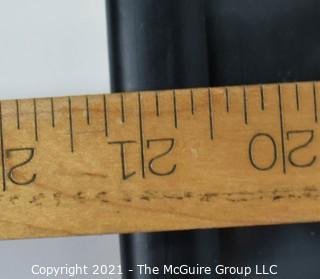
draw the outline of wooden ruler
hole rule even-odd
[[[255,86],[133,93],[25,100],[2,101],[0,108],[0,131],[2,192],[0,196],[0,238],[5,239],[146,231],[159,231],[198,228],[208,228],[320,221],[320,210],[319,117],[318,113],[320,84],[311,82],[294,84],[275,84]]]

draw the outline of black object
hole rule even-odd
[[[320,76],[320,2],[316,0],[269,0],[265,1],[245,0],[206,0],[207,35],[210,73],[210,82],[212,86],[221,85],[280,82],[287,81],[295,81],[318,80]]]
[[[203,0],[107,0],[109,44],[111,67],[111,91],[133,91],[137,90],[179,88],[203,86],[209,86],[209,77]],[[213,230],[197,230],[199,231],[130,234],[120,236],[122,265],[124,274],[123,278],[164,278],[161,276],[139,275],[136,264],[145,264],[161,268],[165,264],[179,265],[184,264],[192,265],[199,263],[206,265],[212,265],[218,258],[218,252],[217,231]],[[189,278],[190,274],[183,277],[182,275],[169,277],[172,278]],[[135,272],[127,272],[131,268]],[[203,275],[196,278],[205,278]]]
[[[316,0],[271,0],[265,1],[245,0],[206,0],[207,32],[210,75],[210,82],[212,86],[221,85],[319,80],[320,74],[320,2]],[[275,276],[264,276],[254,275],[249,278],[267,278],[298,279],[302,278],[317,279],[320,275],[318,264],[320,257],[320,224],[302,224],[298,225],[287,225],[219,230],[220,262],[227,265],[248,265],[263,264],[268,265],[277,264],[279,274]],[[231,278],[244,278],[241,276],[234,276]]]
[[[109,15],[109,36],[111,51],[112,90],[116,91],[207,86],[241,84],[320,79],[320,38],[319,34],[320,18],[320,2],[316,0],[275,0],[265,1],[245,0],[241,1],[235,0],[107,0]],[[249,278],[275,278],[288,279],[303,278],[314,279],[319,278],[318,261],[320,257],[320,224],[303,224],[215,230],[125,235],[121,237],[122,260],[125,269],[136,264],[161,265],[168,264],[213,265],[218,263],[230,265],[278,264],[279,276],[253,276]],[[156,276],[140,276],[135,273],[126,273],[124,278],[160,278]],[[182,278],[171,276],[167,278]],[[244,278],[241,276],[231,278]]]
[[[111,89],[117,91],[125,90],[129,91],[136,90],[178,88],[209,85],[209,79],[205,24],[203,1],[191,0],[112,0],[107,0],[109,42],[111,71]]]

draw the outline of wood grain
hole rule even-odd
[[[319,130],[318,115],[320,86],[316,81],[294,84],[276,84],[221,88],[209,88],[153,92],[130,93],[42,99],[2,101],[0,115],[1,176],[2,188],[0,195],[0,239],[8,239],[112,233],[159,231],[201,228],[212,228],[320,221],[320,199]]]

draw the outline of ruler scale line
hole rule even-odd
[[[69,122],[69,126],[70,140],[70,144],[71,152],[74,152],[74,142],[73,127],[72,110],[72,106],[71,97],[68,97],[68,106]]]
[[[107,99],[105,94],[103,94],[103,103],[104,119],[104,126],[105,136],[108,137],[109,135],[108,119],[107,106]]]
[[[38,131],[38,121],[37,110],[37,106],[36,99],[33,99],[34,119],[34,126],[35,136],[35,140],[37,141],[39,140]]]
[[[263,85],[260,85],[260,99],[261,105],[261,109],[263,112],[265,108],[264,97],[264,89]]]
[[[2,177],[3,188],[3,192],[5,192],[7,190],[6,187],[6,173],[5,160],[5,156],[4,139],[4,135],[3,120],[2,107],[2,103],[0,100],[0,139],[1,157]]]
[[[208,90],[208,105],[209,119],[210,135],[211,140],[215,139],[214,138],[214,134],[213,121],[213,116],[212,101],[212,97],[210,87]]]
[[[90,112],[89,99],[87,95],[86,98],[86,116],[87,124],[90,125]]]
[[[54,103],[54,99],[52,98],[50,98],[51,114],[51,124],[54,129],[55,126],[55,112]]]
[[[247,126],[248,123],[248,118],[247,103],[247,95],[246,88],[244,85],[243,90],[243,105],[244,121]]]
[[[317,101],[317,91],[316,84],[317,83],[313,82],[313,94],[314,110],[314,117],[316,124],[318,121],[318,116]]]
[[[194,100],[194,93],[192,88],[190,91],[190,97],[191,107],[191,111],[192,115],[193,115],[195,111]]]
[[[124,100],[124,96],[121,92],[120,96],[121,102],[121,119],[122,123],[125,123],[125,107]]]
[[[295,86],[296,102],[296,107],[297,111],[300,111],[300,89],[298,84],[297,82]]]
[[[176,91],[174,90],[172,91],[173,101],[173,108],[174,120],[174,124],[175,128],[178,128],[178,120],[177,111],[176,96]]]
[[[138,96],[138,108],[139,126],[140,144],[140,148],[141,164],[142,178],[145,178],[145,167],[144,142],[144,137],[143,122],[142,107],[141,94],[139,91]]]
[[[226,111],[229,112],[230,110],[230,105],[229,94],[229,90],[227,86],[225,89],[226,106]]]
[[[160,107],[159,100],[159,95],[157,90],[155,93],[155,97],[156,111],[156,116],[159,117],[160,115],[160,109],[159,105]]]
[[[19,131],[20,127],[20,111],[19,104],[19,100],[17,100],[15,101],[16,105],[16,114],[17,120],[16,118],[17,122],[17,128]]]
[[[283,173],[286,174],[286,152],[285,148],[284,129],[284,119],[283,115],[282,98],[282,93],[281,86],[282,85],[278,84],[278,97],[279,113],[280,127],[280,131],[282,155],[282,161]]]

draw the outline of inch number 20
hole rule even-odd
[[[248,150],[249,160],[252,166],[256,169],[260,171],[266,171],[270,170],[274,168],[278,161],[278,157],[279,150],[278,145],[276,141],[270,134],[264,133],[258,133],[252,137],[249,143]],[[299,168],[307,168],[313,166],[317,160],[317,156],[313,154],[309,155],[308,158],[302,158],[299,156],[300,152],[306,151],[310,146],[314,140],[314,130],[291,130],[286,133],[286,140],[289,142],[295,140],[298,136],[303,139],[289,150],[287,152],[285,159],[289,162],[292,167]],[[268,146],[272,151],[267,152],[264,148]],[[263,162],[261,162],[261,157],[269,157]]]

